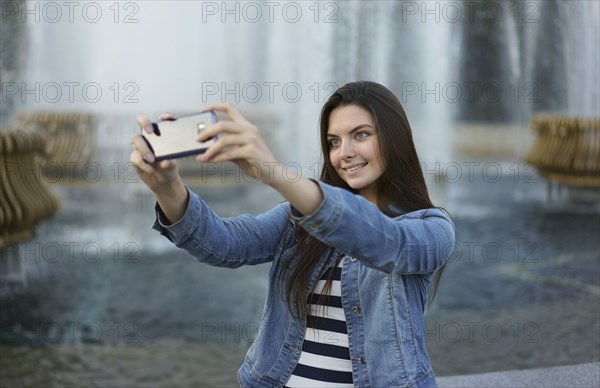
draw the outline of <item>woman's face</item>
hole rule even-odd
[[[385,168],[377,156],[378,140],[373,118],[369,111],[357,105],[348,105],[336,108],[330,113],[327,139],[330,148],[329,158],[338,175],[352,188],[371,202],[377,204],[377,192],[375,183],[382,174]]]

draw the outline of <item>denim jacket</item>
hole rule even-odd
[[[201,262],[223,267],[235,267],[271,262],[268,290],[259,331],[238,373],[238,379],[242,387],[281,387],[287,382],[299,359],[307,323],[291,317],[281,289],[282,264],[294,251],[294,231],[290,222],[296,222],[311,234],[335,249],[334,255],[324,254],[320,262],[330,265],[340,253],[344,260],[341,281],[342,302],[346,320],[354,383],[358,387],[436,387],[436,381],[425,346],[424,308],[429,284],[436,270],[442,266],[450,255],[455,240],[454,225],[447,213],[437,208],[419,210],[394,217],[387,216],[369,201],[344,189],[317,182],[325,197],[314,214],[303,216],[285,202],[258,216],[243,215],[230,218],[220,218],[195,194],[191,192],[188,206],[183,218],[170,226],[157,205],[157,219],[153,227]],[[316,271],[311,277],[307,291],[311,289],[317,277]]]

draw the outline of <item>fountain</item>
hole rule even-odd
[[[19,249],[19,244],[24,241],[33,237],[35,229],[42,220],[54,216],[58,210],[59,204],[58,198],[50,191],[43,178],[41,167],[46,156],[46,136],[39,128],[29,125],[17,131],[13,128],[0,128],[0,256],[1,260],[0,283],[0,294],[7,288],[17,287],[26,285],[26,280],[20,258]]]
[[[598,253],[596,209],[546,206],[541,174],[522,162],[536,141],[529,128],[534,116],[546,112],[586,119],[600,117],[598,2],[537,1],[415,2],[402,1],[288,2],[152,2],[93,2],[75,7],[71,16],[63,3],[21,2],[6,11],[19,20],[28,40],[23,71],[3,80],[3,119],[22,114],[78,112],[95,118],[95,135],[89,161],[99,165],[104,179],[76,187],[56,186],[64,205],[51,224],[40,225],[38,236],[22,247],[40,260],[26,260],[29,279],[28,294],[7,300],[2,351],[16,363],[3,365],[3,372],[13,384],[38,382],[53,364],[41,372],[31,369],[31,381],[23,382],[20,365],[40,365],[40,359],[66,360],[78,365],[71,370],[60,364],[62,384],[93,380],[95,385],[202,385],[235,385],[234,374],[260,317],[268,270],[265,266],[229,271],[199,265],[151,231],[153,200],[128,165],[131,135],[136,132],[135,115],[194,111],[208,103],[231,101],[259,126],[279,159],[314,179],[319,173],[318,114],[328,95],[345,81],[371,79],[391,87],[406,108],[434,203],[449,209],[456,221],[458,245],[428,316],[431,359],[439,375],[448,375],[598,361],[597,338],[584,326],[598,323]],[[238,179],[237,172],[221,168],[215,177],[232,185],[207,183],[200,176],[188,182],[222,215],[262,212],[282,200],[273,190]],[[449,338],[448,332],[458,324],[478,322],[478,338]],[[47,343],[47,353],[4,344]],[[44,247],[60,246],[58,260],[46,260]],[[181,164],[187,178],[202,168],[187,161]],[[482,333],[499,327],[503,337],[494,343]],[[46,331],[47,323],[57,323],[63,334],[56,339]],[[82,374],[91,364],[94,371],[116,370],[115,376]],[[32,321],[42,340],[30,339]],[[80,323],[73,336],[66,336],[72,322]],[[101,341],[90,334],[90,328],[102,330]],[[535,148],[537,157],[557,151]],[[573,334],[568,344],[561,339],[565,330]],[[542,133],[553,131],[534,121]],[[145,360],[144,368],[132,360]]]

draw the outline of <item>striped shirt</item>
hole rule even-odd
[[[307,321],[307,327],[300,357],[298,363],[285,387],[353,387],[352,364],[350,359],[346,321],[341,298],[341,276],[343,259],[339,261],[338,267],[334,268],[333,280],[329,298],[324,297],[322,302],[326,305],[319,305],[318,300],[332,268],[325,271],[316,285],[313,293],[308,296],[309,307],[310,311]]]

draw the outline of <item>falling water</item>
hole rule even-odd
[[[474,63],[482,78],[465,77],[463,59],[478,50],[483,55],[504,58],[496,76],[501,85],[538,81],[538,103],[508,104],[498,121],[526,125],[537,109],[561,107],[567,114],[599,116],[598,2],[531,2],[539,23],[515,23],[511,16],[492,26],[494,32],[480,48],[464,45],[477,27],[464,20],[455,23],[429,14],[407,12],[426,2],[353,1],[341,2],[296,2],[303,16],[293,23],[294,9],[282,17],[283,4],[275,8],[272,21],[260,2],[261,18],[243,2],[227,2],[234,14],[221,12],[225,2],[145,2],[120,3],[118,16],[108,2],[100,2],[103,17],[95,24],[82,19],[27,23],[29,44],[27,67],[20,77],[25,86],[59,84],[64,96],[55,102],[43,97],[38,103],[26,94],[19,111],[88,111],[99,117],[94,158],[109,175],[111,165],[128,161],[131,135],[136,131],[135,115],[195,111],[206,103],[226,101],[236,103],[245,114],[263,123],[263,136],[283,163],[297,163],[304,176],[317,177],[319,168],[318,113],[332,89],[352,80],[371,79],[391,87],[406,108],[414,133],[417,150],[426,167],[457,160],[455,128],[464,117],[460,105],[440,94],[444,84],[483,81],[491,74]],[[228,271],[199,265],[149,228],[153,220],[152,199],[142,186],[120,183],[83,188],[55,187],[64,201],[60,216],[39,229],[39,237],[28,244],[98,243],[105,255],[99,263],[89,262],[80,250],[72,263],[27,263],[30,278],[28,293],[12,301],[11,318],[21,322],[99,322],[111,336],[98,346],[79,342],[37,349],[3,346],[15,363],[3,358],[1,370],[18,383],[45,381],[68,385],[88,381],[90,385],[188,385],[199,384],[230,385],[260,316],[268,268],[260,267]],[[478,175],[478,180],[442,186],[439,204],[448,206],[456,221],[458,242],[466,255],[468,242],[496,243],[512,254],[496,262],[460,257],[446,272],[431,319],[447,316],[463,323],[466,316],[484,323],[514,318],[501,328],[514,332],[515,324],[537,323],[539,343],[512,342],[506,338],[490,350],[490,342],[434,341],[429,348],[435,366],[445,374],[548,365],[599,358],[595,340],[582,328],[583,322],[598,323],[598,308],[582,308],[587,301],[597,302],[598,290],[592,275],[598,274],[597,241],[587,238],[599,228],[586,212],[564,215],[546,211],[541,201],[545,186],[537,175],[525,182],[519,174],[503,179],[493,188]],[[238,188],[222,186],[197,188],[222,215],[263,211],[282,199],[258,185]],[[559,353],[565,347],[560,328],[577,334],[577,351]],[[113,259],[115,247],[121,247],[121,257],[135,251],[133,264]],[[549,78],[562,88],[560,98],[544,89]],[[576,280],[567,284],[554,274],[555,267],[568,272]],[[44,360],[43,370],[22,372],[20,365],[38,365]],[[525,133],[512,131],[515,143],[524,143]],[[68,84],[78,83],[72,101],[68,97]],[[135,332],[136,343],[133,347],[122,339]],[[486,121],[480,110],[466,116]],[[548,322],[560,314],[561,327]],[[106,346],[119,333],[118,346]],[[505,357],[515,347],[519,348],[514,358]],[[99,89],[103,95],[96,101],[93,92]],[[85,85],[90,85],[87,96],[80,94]],[[510,5],[504,4],[505,15],[511,15]],[[564,29],[550,33],[556,24]]]

